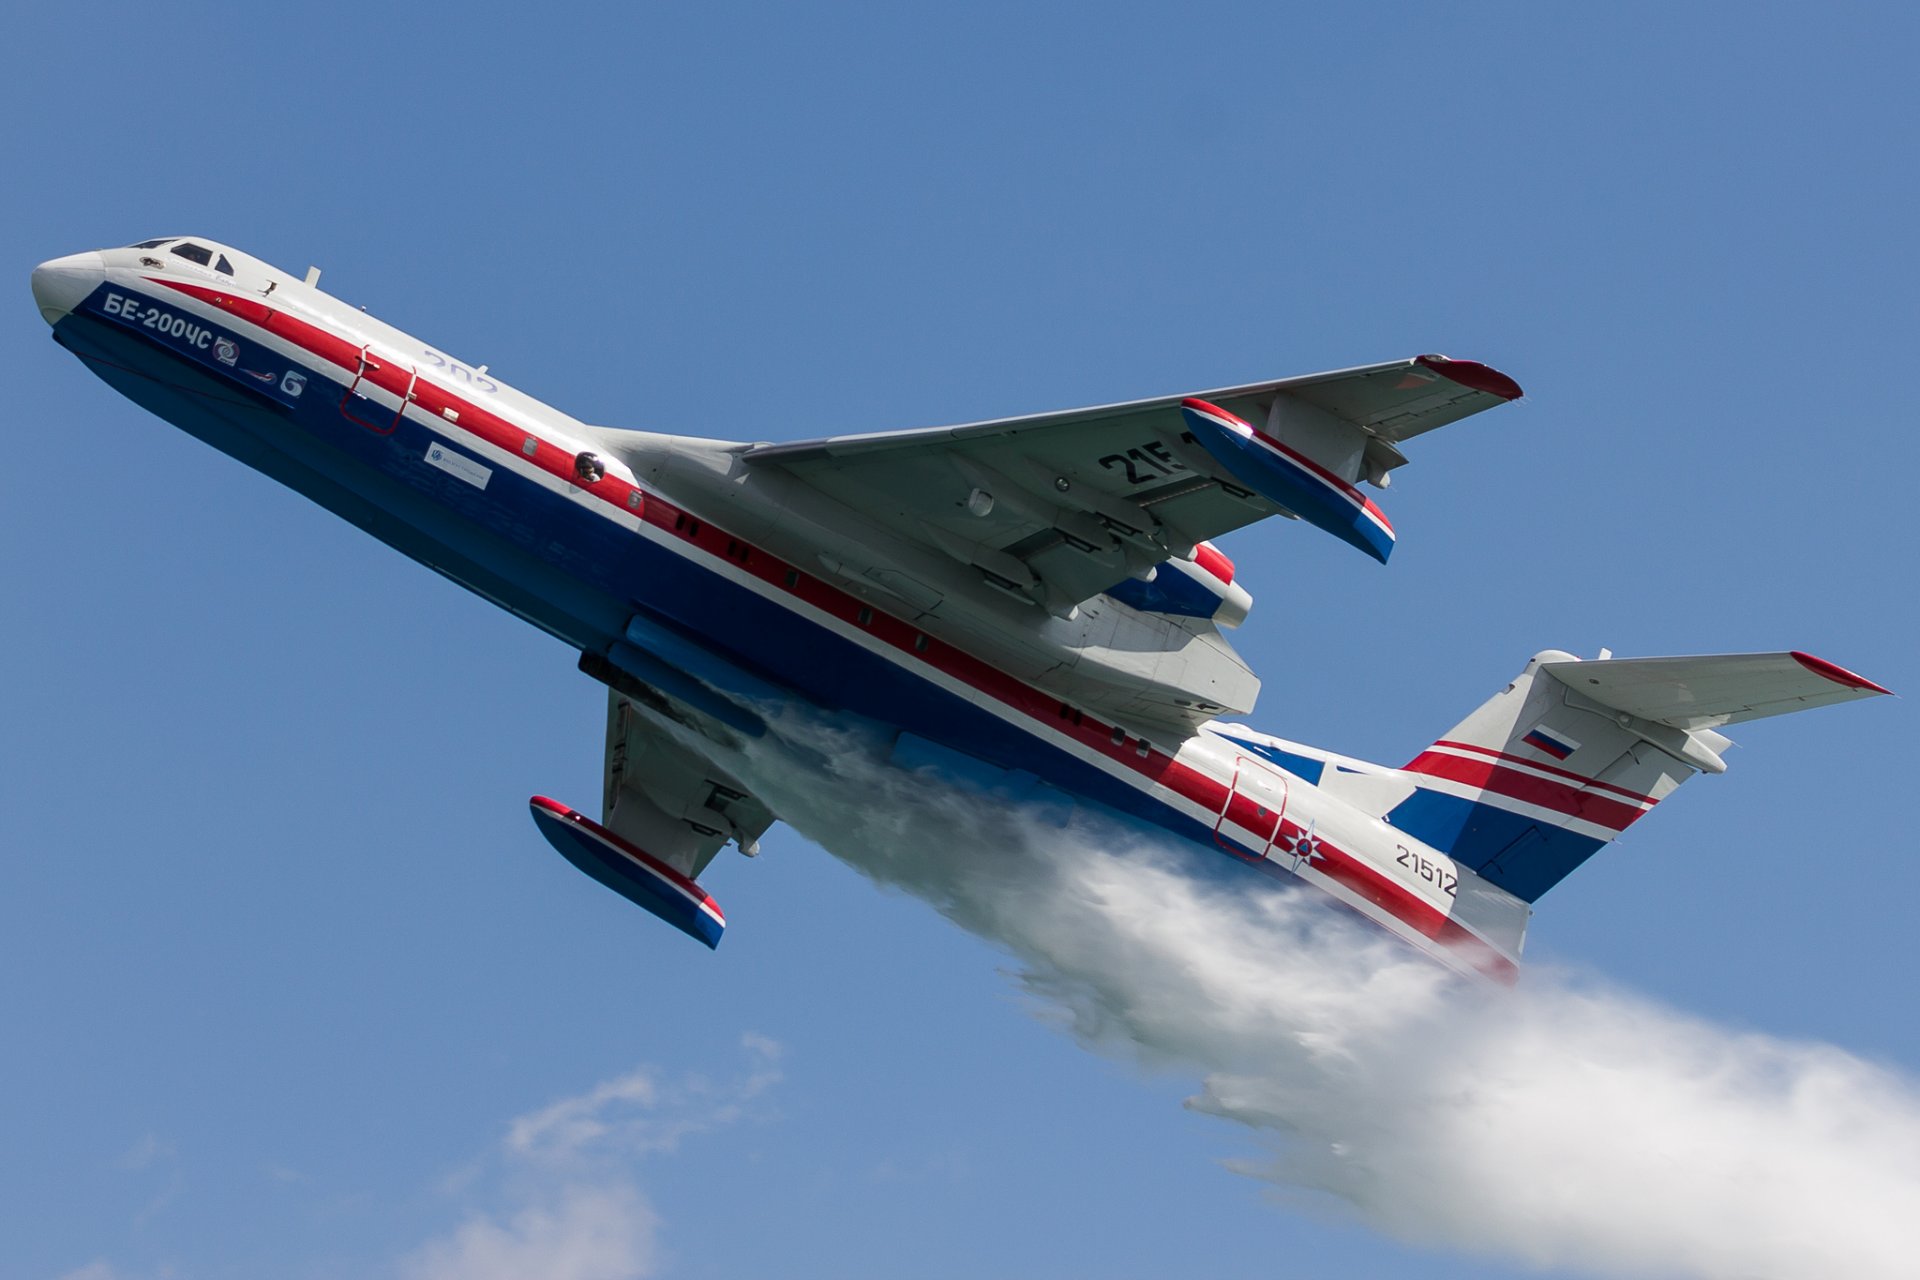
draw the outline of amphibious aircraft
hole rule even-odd
[[[34,269],[31,290],[57,341],[122,395],[565,642],[609,693],[598,820],[543,796],[531,800],[532,818],[557,850],[598,881],[710,947],[726,922],[699,878],[727,843],[750,855],[777,815],[755,795],[755,778],[723,769],[699,750],[779,732],[777,710],[797,703],[864,720],[889,737],[892,764],[1058,796],[1184,837],[1195,851],[1318,891],[1463,973],[1513,981],[1534,901],[1697,772],[1721,773],[1727,724],[1886,693],[1875,683],[1803,652],[1586,660],[1548,649],[1455,727],[1395,768],[1367,762],[1245,727],[1260,684],[1222,634],[1247,619],[1252,597],[1212,538],[1276,515],[1323,531],[1384,563],[1395,545],[1392,524],[1360,485],[1384,489],[1420,436],[1522,396],[1515,381],[1482,363],[1430,355],[1182,395],[958,426],[776,443],[715,440],[587,425],[319,290],[317,269],[299,278],[206,237],[174,236],[54,259]]]

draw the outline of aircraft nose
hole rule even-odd
[[[105,259],[97,252],[84,252],[54,259],[41,264],[33,270],[31,277],[32,292],[43,317],[51,325],[57,323],[100,284],[105,274]]]

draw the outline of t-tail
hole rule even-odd
[[[1732,742],[1716,730],[1728,724],[1883,694],[1889,691],[1840,667],[1800,652],[1580,661],[1566,652],[1540,652],[1516,679],[1397,772],[1413,789],[1379,812],[1391,825],[1448,854],[1507,892],[1532,903],[1696,773],[1725,771],[1721,754]]]

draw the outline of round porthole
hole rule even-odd
[[[584,451],[576,455],[574,462],[575,474],[583,484],[592,484],[602,479],[605,474],[605,466],[595,453]]]

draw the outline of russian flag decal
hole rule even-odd
[[[1563,761],[1576,751],[1580,745],[1577,741],[1539,725],[1528,732],[1521,741],[1558,761]]]

